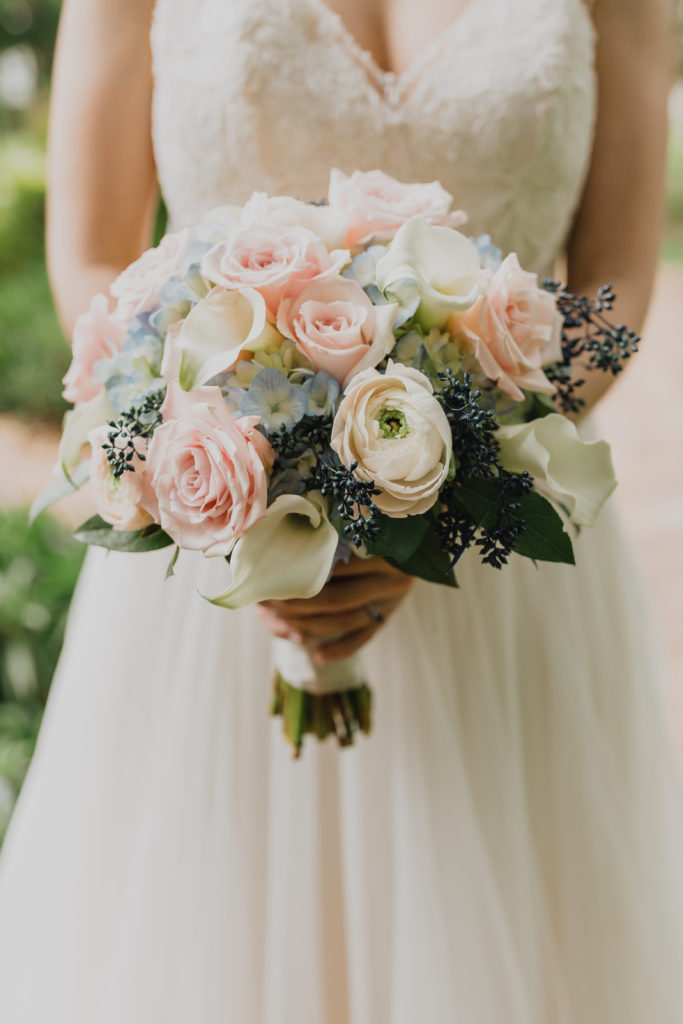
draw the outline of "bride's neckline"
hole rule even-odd
[[[463,10],[451,20],[443,30],[424,46],[419,49],[403,71],[393,71],[380,66],[373,54],[361,45],[347,26],[343,18],[323,0],[309,0],[310,5],[322,20],[327,20],[336,31],[339,42],[348,55],[363,67],[368,74],[368,83],[387,105],[396,107],[413,93],[408,87],[415,83],[423,69],[441,58],[448,42],[470,19],[473,13],[486,0],[469,0]]]

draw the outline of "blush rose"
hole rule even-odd
[[[72,362],[62,382],[64,386],[63,396],[68,403],[86,402],[95,397],[102,390],[102,384],[93,377],[93,366],[101,359],[110,357],[120,350],[127,336],[125,325],[115,317],[110,314],[107,297],[103,294],[97,294],[92,299],[89,310],[77,319],[73,334]]]
[[[111,293],[117,300],[117,313],[122,319],[127,320],[141,313],[151,311],[157,303],[161,287],[174,275],[179,271],[190,237],[190,231],[184,230],[179,232],[166,234],[157,247],[149,249],[119,275],[111,286]]]
[[[403,184],[380,170],[366,172],[354,171],[350,177],[335,168],[331,173],[328,198],[331,210],[341,210],[347,217],[346,245],[353,247],[374,239],[380,241],[390,239],[399,227],[414,216],[419,216],[430,223],[459,227],[466,221],[466,215],[460,211],[449,212],[454,198],[437,182]]]
[[[316,279],[294,295],[284,299],[278,310],[277,327],[282,334],[293,340],[318,371],[328,371],[343,387],[355,373],[378,364],[393,348],[395,343],[392,328],[397,308],[395,304],[375,306],[357,282],[339,276]]]
[[[202,274],[214,284],[227,289],[253,288],[264,297],[270,315],[275,316],[286,286],[294,280],[302,281],[338,273],[351,257],[348,251],[341,249],[329,251],[318,236],[308,229],[298,226],[284,226],[277,224],[254,224],[237,232],[230,240],[217,244],[202,259]]]
[[[163,423],[156,430],[149,448],[145,490],[143,498],[144,507],[179,546],[212,555],[228,555],[240,537],[266,515],[267,481],[274,459],[274,452],[265,438],[255,429],[259,417],[235,418],[228,410],[219,387],[202,387],[186,393],[172,381],[161,410]]]
[[[449,326],[453,332],[463,335],[470,343],[481,370],[514,400],[523,401],[523,390],[553,394],[555,389],[541,368],[561,358],[562,319],[553,295],[539,288],[537,275],[523,271],[514,252],[507,257],[493,276],[485,292],[471,308],[452,318]]]

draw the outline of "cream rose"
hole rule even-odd
[[[485,294],[472,307],[461,314],[454,315],[449,325],[452,332],[464,335],[472,345],[474,354],[485,375],[497,382],[499,387],[517,401],[524,400],[523,390],[553,394],[555,389],[541,368],[561,359],[562,316],[558,312],[554,296],[538,287],[538,275],[524,271],[520,266],[515,253],[508,256],[493,276]]]
[[[207,555],[228,555],[240,537],[266,515],[267,479],[275,454],[265,438],[255,429],[258,417],[234,418],[228,410],[219,387],[202,387],[188,393],[172,382],[161,410],[163,423],[155,432],[149,448],[143,505],[175,542],[184,548],[203,551]]]
[[[240,230],[227,241],[216,245],[203,258],[201,266],[203,275],[211,282],[223,288],[234,289],[253,288],[262,295],[271,314],[275,315],[286,286],[293,280],[309,280],[323,275],[336,274],[350,261],[348,250],[328,250],[317,235],[303,227],[274,224],[254,224]]]
[[[573,422],[558,414],[551,414],[525,424],[502,427],[495,433],[500,445],[500,459],[503,466],[512,472],[528,472],[534,477],[536,490],[567,508],[571,521],[580,526],[592,527],[602,506],[617,485],[609,445],[603,441],[582,442]]]
[[[392,328],[397,308],[395,304],[375,306],[357,282],[339,276],[317,279],[281,303],[278,313],[277,325],[280,332],[295,342],[316,369],[326,371],[344,386],[356,372],[376,365],[392,351],[395,343]]]
[[[375,272],[376,284],[389,300],[417,292],[419,299],[417,317],[425,327],[444,327],[453,312],[461,312],[473,305],[483,291],[483,281],[479,255],[476,248],[464,235],[448,227],[430,225],[423,218],[415,217],[398,230],[385,255],[378,261]]]
[[[430,381],[420,371],[390,362],[385,375],[371,368],[355,376],[342,401],[334,421],[331,445],[347,468],[357,462],[355,473],[362,480],[373,481],[381,493],[372,499],[379,509],[393,517],[400,518],[425,512],[435,503],[449,470],[452,448],[451,431],[443,409],[435,398]]]
[[[462,225],[466,219],[465,214],[460,211],[449,213],[453,197],[444,190],[438,181],[405,184],[378,170],[366,172],[354,171],[350,177],[335,168],[331,173],[328,197],[331,210],[342,212],[347,220],[346,244],[351,247],[365,243],[371,239],[379,241],[390,239],[398,228],[412,217],[419,216],[431,223],[448,223],[453,227]]]
[[[104,521],[121,531],[133,531],[141,529],[153,522],[153,518],[141,505],[146,467],[146,445],[143,438],[136,439],[135,455],[130,464],[133,470],[124,472],[121,477],[116,478],[108,461],[104,445],[108,443],[110,427],[104,425],[90,432],[88,437],[92,450],[90,469],[90,484],[97,512]]]

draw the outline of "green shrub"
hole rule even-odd
[[[61,397],[61,380],[70,362],[70,350],[62,335],[52,301],[44,263],[38,260],[0,279],[0,411],[10,411],[26,417],[51,420],[59,422],[67,406]]]
[[[0,840],[3,834],[32,755],[44,705],[62,644],[68,608],[85,550],[72,539],[68,530],[52,517],[44,515],[29,529],[25,509],[0,511]]]
[[[45,187],[42,180],[20,179],[13,183],[9,201],[0,210],[0,274],[14,273],[26,265],[44,259],[45,203]]]

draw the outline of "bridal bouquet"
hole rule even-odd
[[[346,175],[333,171],[327,201],[315,204],[257,193],[242,207],[220,207],[193,228],[171,233],[123,272],[111,286],[111,300],[99,294],[75,327],[72,364],[65,378],[65,397],[76,406],[65,416],[58,481],[38,502],[34,512],[89,479],[97,514],[76,532],[82,541],[130,553],[174,546],[169,575],[181,548],[228,560],[224,592],[205,596],[230,610],[267,599],[308,598],[321,591],[339,560],[378,554],[412,576],[455,587],[454,566],[471,545],[488,565],[500,568],[512,553],[536,560],[573,562],[570,524],[589,527],[615,484],[608,445],[601,441],[584,443],[566,414],[580,408],[571,368],[583,353],[585,365],[616,373],[637,342],[635,334],[604,319],[615,296],[604,287],[592,302],[522,269],[515,254],[503,256],[486,237],[470,238],[460,231],[466,219],[439,184],[401,184],[379,171]],[[336,735],[344,745],[370,726],[370,693],[359,656],[320,667],[308,646],[277,639],[274,706],[297,755],[305,734]]]

